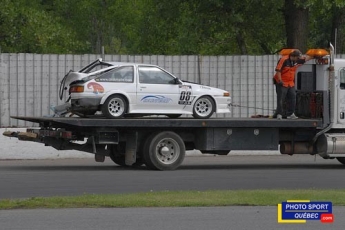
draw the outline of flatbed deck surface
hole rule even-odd
[[[317,128],[322,126],[322,119],[295,119],[297,120],[286,119],[280,120],[268,118],[215,118],[205,119],[183,118],[174,119],[166,118],[154,118],[150,117],[142,118],[132,118],[108,119],[101,117],[84,118],[76,117],[37,117],[13,116],[10,118],[43,124],[58,128],[69,127],[99,127],[120,128],[124,127],[133,128],[135,127],[140,128],[154,127],[159,128],[159,127],[166,128],[200,128],[204,127],[217,128],[221,127],[226,128],[236,128],[240,127],[255,128],[310,128]]]

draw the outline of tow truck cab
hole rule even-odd
[[[298,68],[296,72],[296,110],[297,116],[308,118],[322,118],[322,126],[319,131],[310,143],[314,143],[314,151],[321,156],[325,158],[336,158],[343,163],[345,162],[345,89],[345,59],[334,59],[333,47],[331,44],[330,53],[323,49],[313,49],[308,51],[307,55],[313,56],[314,58]]]
[[[345,59],[333,59],[333,54],[328,55],[326,50],[320,49],[314,49],[307,52],[314,57],[316,57],[305,64],[299,67],[296,72],[296,87],[297,95],[296,97],[298,114],[302,117],[311,118],[322,118],[324,127],[328,126],[332,122],[332,128],[339,129],[345,128]],[[316,53],[320,53],[319,57]]]

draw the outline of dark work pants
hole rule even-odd
[[[287,103],[287,108],[286,115],[289,116],[293,113],[295,112],[296,102],[296,94],[295,87],[285,87],[281,85],[277,84],[275,84],[276,88],[277,100],[277,106],[275,114],[275,116],[278,114],[283,115],[283,104],[285,100]]]

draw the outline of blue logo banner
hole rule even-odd
[[[332,202],[314,202],[316,201],[308,202],[300,202],[289,201],[285,202],[282,202],[281,206],[282,210],[282,219],[289,220],[321,220],[321,215],[326,214],[331,214],[332,212]]]

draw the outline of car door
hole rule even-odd
[[[167,72],[157,66],[153,66],[139,65],[138,68],[139,77],[137,85],[137,106],[138,112],[153,113],[151,114],[157,113],[161,114],[170,113],[178,113],[181,109],[178,103],[179,99],[180,84],[178,80],[173,76]]]

